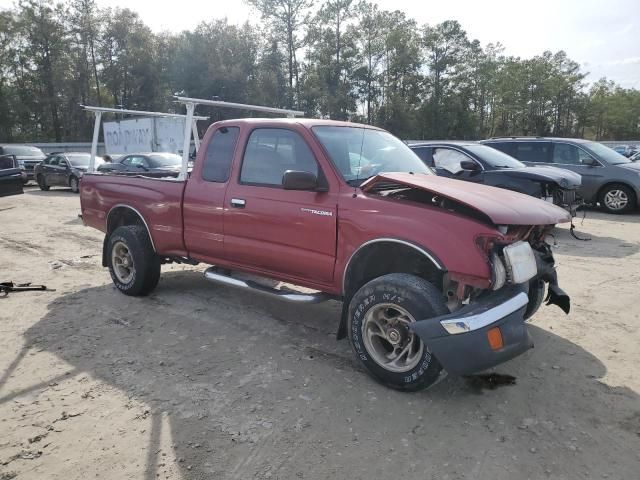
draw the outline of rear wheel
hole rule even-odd
[[[107,243],[107,261],[110,274],[115,286],[123,293],[133,296],[143,296],[149,294],[157,285],[160,277],[161,267],[160,259],[155,253],[145,227],[136,225],[117,227],[111,234]]]
[[[635,209],[636,201],[636,197],[634,191],[626,185],[620,184],[614,184],[606,186],[600,194],[599,201],[601,205],[607,212],[615,214],[622,214],[631,212]]]
[[[419,277],[401,273],[394,273],[379,277],[367,283],[356,292],[349,305],[348,328],[349,339],[356,356],[372,376],[382,383],[390,387],[407,391],[415,391],[430,386],[438,380],[442,367],[423,342],[408,326],[413,322],[449,313],[440,291],[427,281]]]
[[[39,174],[37,177],[37,181],[39,188],[43,191],[49,191],[50,187],[51,186],[47,185],[45,177],[43,175]]]
[[[73,193],[79,193],[79,180],[77,177],[73,176],[71,176],[69,180],[69,185]]]

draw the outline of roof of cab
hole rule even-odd
[[[347,127],[366,128],[376,130],[384,130],[374,126],[357,123],[343,121],[305,118],[243,118],[239,119],[233,119],[225,120],[212,124],[212,126],[223,125],[243,125],[280,124],[287,125],[298,124],[310,129],[315,126],[326,126]]]

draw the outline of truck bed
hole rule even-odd
[[[81,180],[80,197],[82,214],[85,225],[96,228],[104,232],[107,230],[107,217],[112,210],[123,205],[126,197],[126,206],[137,210],[145,221],[156,251],[168,256],[183,256],[187,254],[183,239],[182,200],[186,182],[173,179],[159,179],[140,176],[135,177],[98,174],[85,174]]]

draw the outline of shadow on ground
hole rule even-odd
[[[553,232],[553,237],[550,241],[555,240],[554,252],[571,256],[580,257],[615,258],[622,258],[636,254],[640,249],[640,241],[627,241],[613,237],[600,236],[590,233],[587,227],[581,227],[577,223],[575,231],[576,235],[584,240],[580,240],[572,236],[568,228],[555,228]]]
[[[71,192],[70,188],[60,187],[53,187],[48,191],[44,191],[40,190],[37,186],[34,188],[30,186],[24,189],[24,194],[27,195],[37,196],[52,197],[70,197],[74,196],[79,198],[79,194]]]
[[[582,348],[550,332],[531,325],[537,348],[498,369],[517,378],[517,385],[484,391],[460,378],[449,378],[429,390],[413,394],[395,392],[375,384],[357,365],[347,343],[334,340],[340,304],[332,302],[311,306],[289,304],[206,283],[195,271],[165,273],[155,294],[144,299],[125,297],[109,285],[65,295],[50,304],[48,313],[26,333],[26,349],[46,350],[65,360],[77,372],[85,372],[149,406],[152,422],[146,437],[146,479],[164,478],[165,463],[176,459],[183,478],[283,478],[493,478],[575,478],[590,477],[635,478],[640,464],[640,419],[640,397],[630,389],[608,387],[599,381],[606,373],[603,364]],[[159,438],[170,435],[176,458],[158,458]],[[0,400],[7,403],[30,389],[5,394]],[[3,376],[7,379],[20,360],[19,355]],[[160,430],[168,414],[170,432]],[[46,387],[46,383],[31,386],[33,391]]]

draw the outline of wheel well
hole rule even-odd
[[[444,271],[436,265],[432,259],[425,255],[422,251],[407,244],[383,241],[370,244],[357,251],[348,264],[344,279],[343,292],[346,299],[350,299],[359,288],[374,278],[390,273],[406,273],[418,276],[430,282],[437,288],[441,289]]]
[[[349,304],[356,291],[362,286],[373,279],[389,273],[406,273],[418,276],[430,282],[441,291],[443,283],[443,277],[445,273],[425,252],[404,242],[380,241],[365,246],[358,250],[350,260],[346,268],[343,285],[343,303],[341,317],[336,336],[338,340],[346,337],[347,319]]]
[[[107,220],[107,230],[106,232],[107,236],[118,227],[128,225],[138,225],[146,227],[146,224],[138,212],[129,207],[120,206],[110,210]]]
[[[125,206],[117,206],[110,211],[107,217],[107,225],[103,246],[103,256],[102,260],[103,266],[107,267],[107,244],[110,234],[117,228],[121,226],[138,225],[143,227],[147,230],[154,252],[155,250],[155,246],[147,225],[141,214],[131,207]]]

